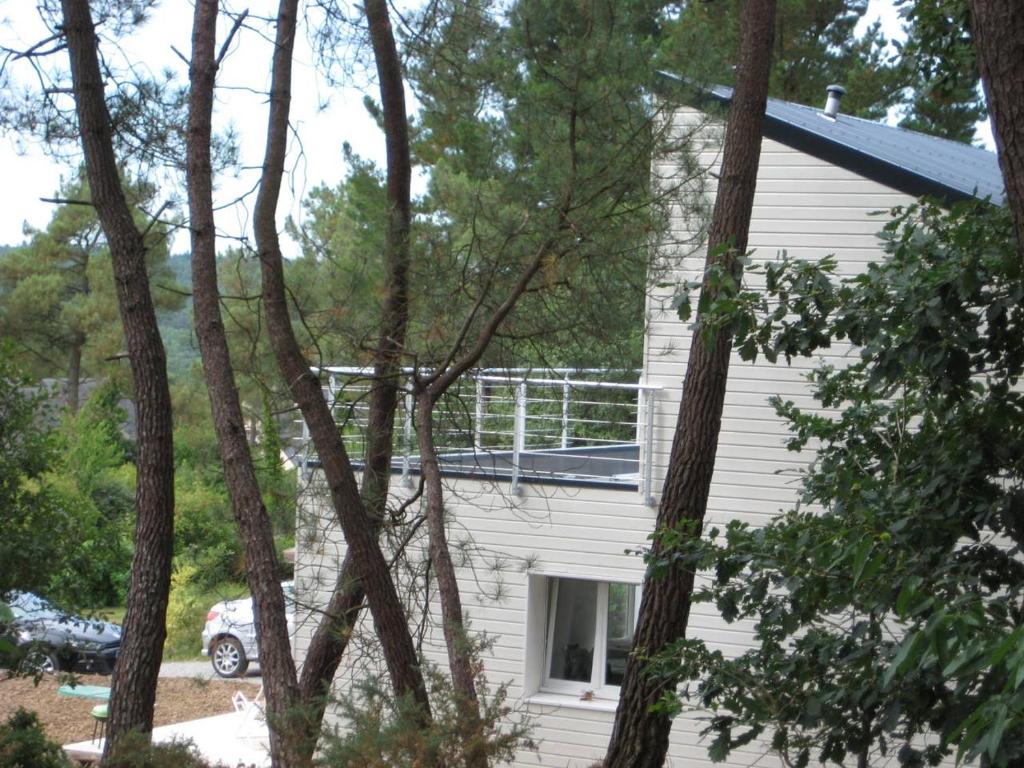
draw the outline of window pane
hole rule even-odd
[[[627,657],[633,641],[638,607],[638,586],[618,583],[611,583],[608,589],[607,654],[605,670],[605,685],[621,685]]]
[[[590,682],[592,678],[592,666],[596,624],[597,592],[597,582],[560,578],[557,582],[557,601],[554,618],[554,629],[552,635],[550,678],[573,681]]]

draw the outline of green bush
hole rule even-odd
[[[227,494],[223,488],[204,483],[200,474],[184,467],[176,481],[175,528],[175,563],[182,567],[188,565],[195,566],[195,582],[200,588],[211,589],[222,582],[239,580],[245,572],[244,550],[232,514]]]
[[[195,658],[200,651],[200,637],[209,607],[220,600],[237,598],[245,593],[245,587],[232,583],[225,583],[212,587],[207,586],[198,565],[190,563],[183,563],[176,566],[173,572],[166,619],[167,631],[164,652],[166,658]]]
[[[0,768],[70,768],[71,764],[58,744],[47,740],[37,715],[20,707],[7,721],[0,726]]]
[[[132,491],[126,488],[118,491],[113,483],[104,486],[99,493],[103,498],[100,503],[82,493],[71,476],[55,474],[50,481],[54,496],[62,507],[69,510],[69,525],[62,535],[68,546],[57,569],[45,589],[46,596],[65,607],[76,608],[123,604],[126,595],[132,554],[132,539],[133,515],[114,511],[102,505]]]
[[[288,561],[285,557],[285,550],[296,547],[295,535],[291,535],[275,537],[275,550],[277,558],[278,568],[278,576],[281,581],[291,580],[294,579],[295,563]]]
[[[175,741],[170,743],[152,744],[146,735],[133,732],[121,737],[112,747],[111,754],[106,763],[111,768],[214,768],[211,764],[203,759],[191,741]]]
[[[133,461],[134,448],[119,431],[126,415],[118,405],[120,394],[115,385],[105,384],[95,391],[77,414],[66,416],[59,431],[60,459],[51,466],[48,481],[55,497],[68,515],[68,526],[61,534],[69,544],[58,569],[45,591],[50,598],[68,607],[90,607],[123,603],[126,594],[132,553],[132,532],[134,516],[135,468]]]
[[[227,765],[221,762],[211,763],[204,758],[191,740],[174,741],[167,743],[152,744],[146,735],[135,732],[129,732],[121,737],[112,747],[111,753],[104,765],[108,768],[255,768],[240,762]]]
[[[60,504],[46,481],[48,469],[57,457],[52,433],[46,426],[40,407],[41,398],[30,394],[34,385],[13,361],[13,351],[7,343],[0,343],[0,532],[0,595],[12,589],[41,590],[45,588],[53,571],[59,567],[70,539],[64,534],[71,524],[69,511]]]
[[[428,728],[421,728],[418,709],[410,697],[396,698],[385,681],[370,678],[358,685],[353,693],[338,702],[342,715],[348,726],[346,731],[326,735],[319,764],[324,768],[432,768],[438,765],[460,768],[476,764],[475,757],[483,754],[488,765],[497,765],[512,761],[518,749],[535,749],[536,745],[530,737],[530,723],[524,718],[510,722],[511,709],[507,703],[507,686],[501,685],[492,693],[478,663],[477,687],[479,706],[476,712],[467,709],[466,703],[455,691],[448,676],[434,667],[424,666],[430,690],[432,721]]]

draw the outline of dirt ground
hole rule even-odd
[[[92,707],[102,702],[59,695],[56,690],[64,681],[52,676],[42,679],[37,686],[31,678],[10,678],[5,671],[0,670],[0,721],[4,721],[21,706],[37,713],[49,739],[60,744],[86,740],[92,737],[94,721],[90,714]],[[242,690],[251,698],[255,692],[250,684],[242,684],[224,680],[208,680],[184,678],[161,678],[158,685],[155,713],[155,725],[166,725],[232,711],[231,697],[236,690]],[[75,677],[80,684],[110,686],[110,677],[79,675]]]

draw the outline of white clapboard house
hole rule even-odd
[[[700,235],[704,221],[678,210],[671,221],[676,246],[661,253],[661,270],[647,301],[643,369],[631,382],[609,382],[595,372],[483,372],[464,384],[465,416],[472,438],[446,451],[447,501],[464,605],[475,631],[487,633],[493,641],[483,660],[490,683],[509,682],[510,699],[517,711],[531,716],[539,751],[522,751],[515,766],[586,767],[604,755],[635,619],[644,562],[635,553],[652,529],[667,462],[692,334],[671,306],[676,284],[700,279],[705,255]],[[877,236],[885,218],[874,214],[930,194],[954,201],[975,196],[1002,203],[1002,182],[995,155],[981,149],[855,118],[835,111],[769,100],[749,242],[755,259],[774,259],[782,249],[795,258],[816,259],[834,253],[841,273],[854,274],[883,255]],[[715,524],[738,518],[757,524],[794,505],[797,469],[810,460],[785,449],[786,430],[767,401],[777,394],[811,408],[804,377],[812,362],[748,364],[736,358],[732,363],[708,516]],[[324,605],[345,549],[328,502],[317,490],[316,461],[309,461],[299,523],[296,583],[299,605]],[[713,201],[723,130],[695,109],[682,109],[675,116],[679,132],[692,131],[690,150],[705,170],[700,193]],[[740,652],[750,641],[749,628],[725,625],[709,605],[697,605],[689,629],[727,652]],[[697,717],[682,716],[674,726],[668,765],[710,764]],[[443,667],[446,650],[435,605],[432,620],[422,624],[425,657]],[[353,402],[359,372],[336,369],[325,373],[325,385],[343,402]],[[339,672],[337,687],[342,691],[373,660],[357,646]],[[394,492],[407,494],[417,471],[415,456],[396,458]],[[309,609],[297,622],[296,653],[300,664],[317,616]],[[732,765],[775,764],[753,745],[729,756]],[[669,157],[655,165],[656,178],[670,180],[679,164]],[[727,106],[731,90],[717,87],[705,96]],[[838,365],[851,351],[838,344],[826,353]]]

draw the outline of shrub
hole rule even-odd
[[[176,479],[175,528],[175,558],[179,567],[189,564],[197,567],[196,583],[203,588],[210,589],[223,582],[238,579],[244,572],[244,552],[226,492],[222,487],[205,483],[202,474],[189,467],[183,467]]]
[[[166,620],[167,634],[164,654],[169,658],[195,657],[199,650],[200,636],[209,607],[219,600],[237,597],[244,593],[244,588],[232,583],[224,583],[212,588],[208,587],[199,567],[191,563],[180,563],[175,567],[172,577]]]
[[[20,707],[7,721],[0,726],[0,768],[70,768],[71,764],[58,744],[47,740],[37,715]]]
[[[120,432],[126,414],[118,405],[119,392],[115,386],[106,384],[96,390],[77,414],[65,416],[58,434],[59,459],[50,467],[47,482],[56,501],[66,513],[66,523],[56,534],[65,545],[55,573],[44,590],[48,597],[68,607],[92,607],[122,603],[126,594],[132,551],[132,531],[134,514],[135,468],[131,461],[134,449]]]
[[[205,603],[201,588],[195,583],[199,573],[198,567],[190,564],[176,566],[172,575],[171,586],[166,617],[167,635],[165,642],[165,655],[169,657],[194,656],[199,649],[198,644],[208,607]]]
[[[326,735],[319,765],[329,768],[431,768],[437,765],[463,768],[476,762],[466,756],[484,754],[488,765],[497,765],[513,760],[518,749],[536,749],[529,735],[530,723],[524,719],[510,721],[511,708],[507,703],[507,686],[501,685],[491,694],[482,672],[482,665],[477,665],[478,713],[468,712],[465,703],[454,689],[448,677],[436,668],[425,666],[430,693],[433,720],[429,728],[421,728],[419,720],[419,710],[409,697],[395,697],[385,682],[372,677],[357,685],[353,693],[338,701],[343,718],[348,721],[348,730]]]
[[[210,763],[204,760],[191,741],[178,741],[162,744],[151,744],[147,736],[133,731],[121,737],[113,746],[107,764],[113,768],[213,768]]]
[[[126,593],[132,553],[131,535],[133,523],[131,514],[113,514],[94,499],[82,493],[72,477],[54,475],[49,481],[54,497],[63,508],[69,510],[67,527],[58,533],[65,546],[57,568],[43,591],[51,599],[63,606],[76,608],[123,604]],[[122,495],[112,484],[100,491],[103,503]]]

